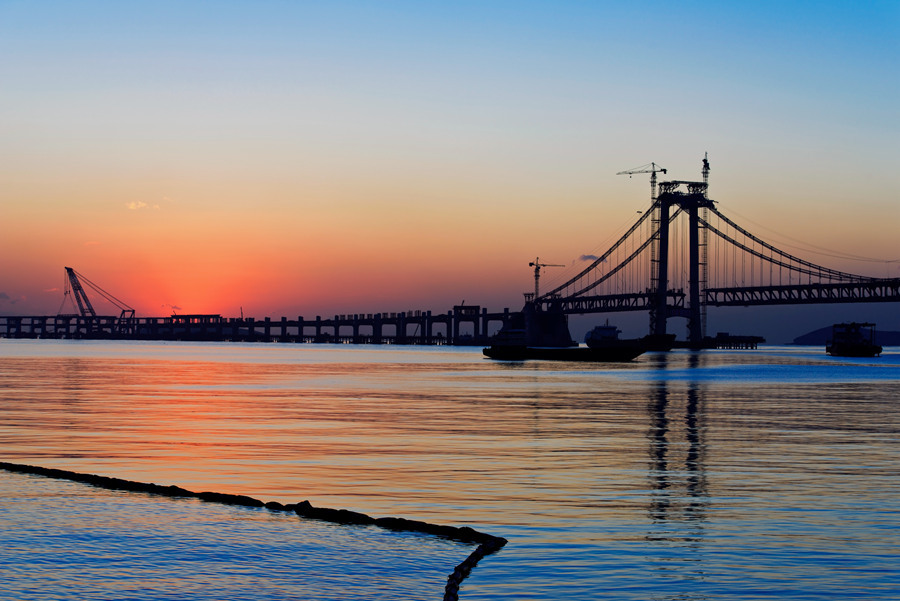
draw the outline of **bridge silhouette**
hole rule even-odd
[[[581,314],[629,311],[649,312],[651,335],[666,335],[668,319],[678,317],[688,319],[688,342],[698,346],[706,336],[706,320],[708,307],[889,302],[900,302],[900,278],[879,278],[848,273],[816,264],[781,250],[759,238],[723,214],[708,196],[709,162],[703,158],[703,181],[663,181],[656,195],[656,172],[665,170],[654,168],[633,173],[651,173],[651,206],[610,248],[575,275],[541,294],[526,294],[526,301],[539,311]]]
[[[428,311],[341,315],[314,319],[226,318],[219,315],[174,315],[166,317],[134,317],[134,311],[85,278],[85,282],[121,309],[121,315],[97,316],[72,268],[66,268],[80,312],[50,316],[0,316],[0,337],[170,339],[419,344],[488,344],[490,323],[499,323],[506,327],[515,322],[542,323],[533,316],[546,316],[551,327],[537,326],[535,338],[546,344],[551,337],[567,345],[570,341],[564,315],[640,311],[649,312],[651,335],[665,337],[670,318],[687,318],[689,346],[704,347],[708,307],[900,302],[900,278],[877,278],[824,267],[781,250],[748,231],[721,212],[708,196],[709,162],[703,158],[702,181],[662,181],[657,189],[657,174],[667,171],[654,163],[622,174],[650,173],[651,205],[616,242],[582,269],[542,294],[537,286],[541,267],[554,266],[535,260],[535,293],[526,293],[522,312],[491,312],[479,306],[456,306],[445,314]],[[473,334],[462,334],[462,326],[471,327]]]

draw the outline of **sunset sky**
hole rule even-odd
[[[580,255],[601,252],[649,203],[649,178],[617,176],[616,172],[654,161],[668,168],[671,179],[698,179],[704,151],[711,160],[710,193],[724,213],[780,248],[830,267],[878,277],[900,277],[900,5],[896,1],[842,2],[266,2],[0,2],[0,314],[56,314],[63,297],[64,266],[72,266],[146,316],[177,312],[279,317],[425,309],[442,312],[459,303],[518,309],[534,281],[528,263],[536,257],[578,269]],[[879,328],[900,330],[900,307],[892,303],[869,313],[843,307],[839,316],[879,319]],[[790,309],[757,313],[772,325],[788,317],[803,334]],[[813,255],[815,249],[831,249],[834,256]]]

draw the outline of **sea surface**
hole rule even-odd
[[[477,529],[509,540],[508,546],[482,560],[460,588],[460,600],[627,600],[900,599],[900,349],[889,347],[879,359],[829,358],[820,347],[763,347],[759,350],[649,353],[630,363],[497,362],[483,358],[479,348],[382,346],[0,340],[0,460],[188,488],[248,495],[265,501],[296,502]],[[219,599],[398,600],[441,599],[447,577],[474,547],[426,535],[304,520],[290,514],[99,489],[78,483],[0,471],[0,599]]]

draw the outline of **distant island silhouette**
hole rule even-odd
[[[824,345],[831,338],[832,332],[832,326],[829,326],[821,328],[795,338],[790,344],[795,345],[814,345],[812,346]],[[900,346],[900,332],[894,331],[880,331],[876,329],[875,334],[875,343],[884,346]]]

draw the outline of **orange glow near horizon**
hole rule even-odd
[[[547,277],[580,268],[578,255],[601,252],[636,218],[634,207],[644,202],[632,191],[630,204],[606,201],[576,203],[579,211],[596,216],[581,220],[576,212],[549,211],[529,199],[517,206],[481,197],[451,208],[419,206],[411,199],[395,200],[390,210],[339,198],[294,207],[262,198],[251,208],[232,198],[181,200],[139,207],[113,199],[95,203],[84,213],[44,199],[46,217],[35,226],[13,229],[0,243],[5,254],[14,254],[14,248],[35,248],[26,256],[3,267],[5,282],[16,281],[27,292],[18,306],[32,305],[34,314],[54,314],[62,300],[63,266],[71,266],[145,316],[167,315],[173,312],[277,317],[355,312],[379,312],[415,309],[443,311],[463,301],[496,309],[520,307],[523,293],[534,284],[527,262],[537,256],[569,267],[548,273]],[[895,243],[891,233],[844,221],[839,249],[832,238],[838,227],[822,219],[787,228],[782,222],[758,235],[770,240],[786,229],[792,237],[824,248],[887,257]],[[809,259],[842,270],[881,277],[899,277],[896,263],[858,263],[806,254]],[[25,208],[13,207],[14,218],[28,222]],[[727,214],[730,203],[719,207]]]

